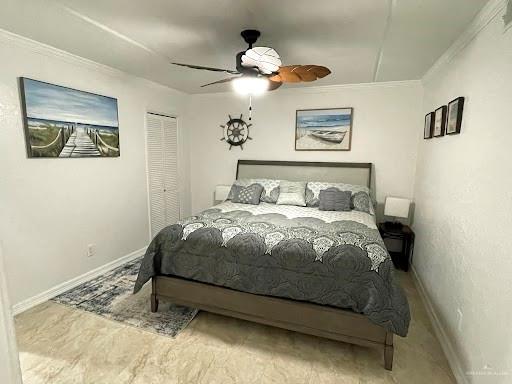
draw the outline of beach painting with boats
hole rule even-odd
[[[335,150],[346,151],[350,150],[351,144],[351,137],[353,110],[352,108],[340,108],[336,109],[328,109],[298,110],[296,114],[296,131],[295,150]]]
[[[31,79],[25,78],[20,78],[20,87],[22,103],[26,143],[28,157],[59,158],[92,157],[120,157],[118,113],[117,99]]]

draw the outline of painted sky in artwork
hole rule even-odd
[[[114,127],[118,127],[117,104],[116,99],[54,85],[29,79],[24,79],[24,88],[27,117],[32,118],[96,125]]]
[[[352,109],[337,109],[335,110],[313,110],[297,111],[297,128],[308,128],[329,127],[350,126]]]

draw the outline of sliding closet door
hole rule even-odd
[[[180,212],[178,187],[179,183],[178,176],[178,145],[177,122],[175,118],[148,113],[146,118],[147,134],[147,152],[149,196],[151,227],[152,236],[156,235],[163,228],[178,221]]]

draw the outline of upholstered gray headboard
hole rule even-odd
[[[372,163],[321,162],[282,161],[242,160],[238,160],[236,179],[249,178],[261,178],[282,179],[296,181],[315,181],[338,182],[361,185],[365,185],[371,188],[372,172]]]

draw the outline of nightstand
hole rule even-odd
[[[380,223],[378,226],[380,233],[383,239],[389,239],[400,240],[402,243],[402,248],[400,252],[396,252],[388,251],[396,268],[407,271],[412,260],[415,236],[415,234],[409,226],[405,225],[399,227],[386,225],[386,223]]]

